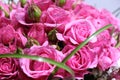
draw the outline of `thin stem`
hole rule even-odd
[[[62,68],[69,72],[74,78],[74,73],[69,67],[62,63],[57,62],[48,58],[39,57],[39,56],[28,55],[24,54],[21,54],[17,53],[19,54],[15,53],[13,54],[0,54],[0,58],[12,57],[13,58],[26,58],[34,60],[41,62],[45,62],[58,66],[60,68]]]

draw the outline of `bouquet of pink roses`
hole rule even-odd
[[[12,1],[6,4],[1,1],[0,4],[0,80],[76,80],[120,80],[120,47],[119,49],[120,43],[120,20],[114,17],[111,13],[104,9],[102,10],[98,10],[92,6],[85,3],[80,0],[20,0],[17,4]]]

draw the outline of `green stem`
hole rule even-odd
[[[111,25],[110,24],[98,30],[89,37],[83,42],[80,44],[69,54],[62,60],[62,62],[64,65],[67,61],[68,60],[79,50],[83,47],[91,40],[96,36],[102,32],[103,31],[109,28]],[[56,67],[55,67],[54,71],[49,75],[48,80],[51,80],[55,74],[58,70],[60,68]]]
[[[69,67],[62,63],[57,62],[48,58],[45,58],[37,56],[29,55],[24,54],[20,54],[14,53],[16,54],[0,54],[0,58],[12,57],[13,58],[26,58],[38,61],[42,62],[46,62],[57,66],[57,67],[65,69],[67,71],[74,77],[74,73]]]

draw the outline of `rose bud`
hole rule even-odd
[[[27,20],[25,20],[29,22],[28,23],[32,22],[36,23],[34,22],[39,22],[40,18],[42,12],[41,11],[38,7],[37,5],[31,4],[33,5],[29,5],[31,6],[29,7],[27,12],[26,17]]]
[[[26,47],[30,48],[31,46],[36,45],[40,45],[38,41],[33,38],[28,38],[28,40],[26,44]]]
[[[53,42],[51,43],[56,43],[57,42],[56,31],[54,28],[53,30],[52,30],[48,33],[48,37],[49,41]]]
[[[66,2],[66,0],[57,0],[55,1],[58,6],[62,7]]]
[[[27,1],[25,0],[20,0],[21,6],[21,7],[25,7],[23,6],[25,5]]]
[[[63,6],[65,4],[66,0],[60,0],[59,2],[59,6]]]

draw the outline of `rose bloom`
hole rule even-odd
[[[1,19],[0,23],[1,21],[2,23],[0,25],[0,43],[3,44],[3,45],[8,47],[12,49],[10,49],[11,51],[14,50],[12,51],[16,50],[15,38],[16,34],[14,29],[12,25],[8,24],[10,22],[7,23],[3,22],[3,21],[7,21],[5,20],[2,21],[3,20],[1,18],[0,21]]]
[[[120,20],[118,19],[113,15],[111,15],[113,14],[108,11],[104,9],[102,9],[99,14],[101,14],[96,18],[92,19],[92,22],[96,27],[98,29],[108,24],[112,24],[115,30],[118,29],[120,29],[119,26],[120,28]],[[114,29],[112,28],[111,28],[112,30]]]
[[[78,4],[73,11],[74,12],[75,18],[79,19],[77,18],[82,19],[80,18],[85,19],[89,17],[96,18],[99,16],[100,16],[100,14],[99,10],[98,10],[94,7],[84,3],[80,3],[82,4]]]
[[[55,23],[53,24],[59,23],[63,23],[69,21],[70,17],[69,14],[71,14],[67,11],[59,7],[55,6],[52,6],[47,9],[46,19],[46,23]],[[44,19],[44,18],[43,17],[43,19]]]
[[[98,67],[102,70],[104,71],[105,70],[113,66],[116,66],[116,64],[120,57],[120,50],[114,47],[108,46],[110,47],[105,46],[107,47],[101,47],[101,48],[98,53]]]
[[[10,25],[6,25],[8,26],[4,26],[0,28],[0,42],[6,45],[7,45],[11,44],[13,40],[15,37],[15,32],[12,26]],[[7,35],[6,36],[6,34],[7,34]]]
[[[44,62],[40,62],[32,60],[26,59],[20,59],[20,65],[24,73],[28,76],[34,79],[41,80],[45,80],[49,74],[53,71],[54,67],[54,66],[48,63]],[[33,46],[29,49],[25,50],[25,54],[26,53],[30,55],[37,55],[37,56],[49,58],[56,61],[61,61],[63,57],[63,54],[60,52],[51,47],[45,46]]]
[[[118,19],[113,15],[111,14],[113,13],[111,13],[105,9],[99,10],[94,7],[84,3],[80,3],[82,4],[78,4],[75,8],[74,11],[75,19],[85,19],[90,20],[90,22],[94,25],[96,29],[99,29],[109,24],[112,24],[113,25],[115,29],[120,29],[119,27],[120,25],[120,20]]]
[[[98,49],[105,46],[109,46],[114,47],[115,46],[117,42],[113,36],[112,37],[109,31],[110,30],[104,30],[104,31],[100,33],[100,34],[96,36],[96,40],[97,38],[96,42],[93,43],[89,42],[89,44],[88,44],[90,48],[94,48],[96,52],[97,50]]]
[[[16,59],[10,58],[0,58],[0,79],[2,80],[6,80],[15,79],[18,72],[18,68],[17,70],[18,66],[18,61]]]
[[[70,21],[71,17],[71,13],[70,12],[63,9],[57,6],[50,6],[46,11],[42,12],[41,19],[40,20],[43,24],[44,22],[44,26],[45,24],[47,28],[58,28],[56,29],[62,32],[64,31],[64,25]]]
[[[0,42],[6,46],[9,46],[7,47],[11,48],[11,50],[17,49],[16,48],[16,46],[23,47],[21,46],[25,46],[25,45],[27,41],[27,40],[23,35],[20,29],[16,31],[15,32],[14,26],[9,23],[3,22],[4,21],[6,21],[6,19],[2,21],[3,20],[1,19],[0,19],[2,23],[0,25]]]
[[[17,80],[18,68],[18,60],[13,58],[0,58],[0,80]],[[0,43],[0,54],[4,54],[9,53],[11,54],[12,53],[10,49],[10,48],[7,47]]]
[[[96,38],[97,38],[97,41],[93,43],[89,42],[88,44],[89,48],[91,48],[98,56],[98,68],[104,71],[105,70],[111,67],[111,66],[115,66],[115,65],[117,61],[120,57],[120,53],[119,49],[115,48],[116,43],[117,43],[113,36],[112,37],[109,31],[110,30],[104,30],[103,32],[99,34]]]
[[[62,33],[58,33],[56,34],[58,39],[59,40],[63,41],[68,44],[72,44],[71,43],[76,45],[77,43],[77,45],[82,42],[92,34],[94,33],[96,29],[95,28],[90,22],[91,21],[80,19],[82,20],[76,20],[72,21],[65,25],[65,30],[63,34]],[[90,42],[95,42],[96,40],[96,38],[93,38],[95,39]]]
[[[23,36],[23,32],[19,29],[16,28],[16,23],[18,22],[14,21],[10,20],[12,19],[6,18],[6,17],[1,15],[0,20],[0,42],[6,46],[9,46],[7,47],[12,48],[10,49],[14,51],[16,48],[16,46],[22,47],[20,46],[25,46],[25,44],[27,39]],[[11,18],[11,15],[10,16]]]
[[[105,70],[113,66],[115,66],[115,65],[117,61],[120,57],[120,53],[119,49],[115,48],[116,41],[110,34],[108,30],[106,30],[104,31],[97,36],[97,41],[94,43],[89,43],[88,45],[92,50],[93,48],[93,50],[98,56],[98,68],[104,71]]]
[[[84,3],[80,3],[82,4],[78,4],[73,11],[74,13],[74,18],[77,19],[86,19],[90,21],[92,25],[93,23],[94,26],[97,30],[109,24],[112,24],[115,29],[116,31],[116,29],[120,29],[119,27],[120,25],[120,20],[114,17],[116,16],[112,15],[113,14],[108,11],[104,9],[100,10],[99,10],[94,7]],[[113,28],[110,29],[113,30]]]
[[[93,50],[92,51],[89,47],[85,46],[87,47],[84,47],[78,51],[75,55],[70,58],[66,63],[70,68],[74,71],[76,79],[82,79],[85,73],[86,74],[87,73],[87,69],[90,68],[95,68],[97,66],[98,62],[97,54],[95,54]],[[76,47],[71,45],[66,45],[62,51],[66,56],[69,54],[70,54],[70,52]]]

